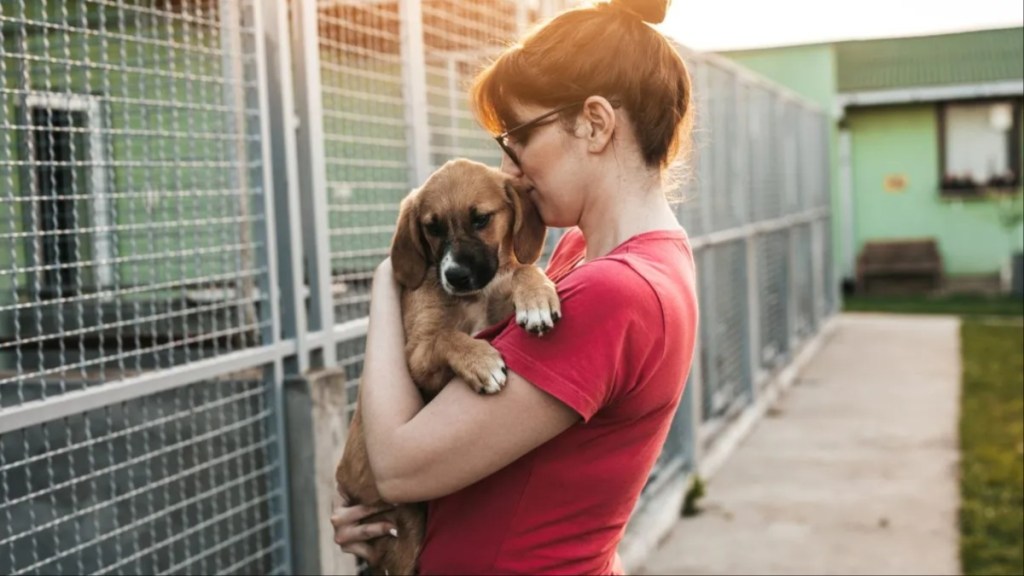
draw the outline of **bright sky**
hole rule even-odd
[[[1019,0],[861,0],[840,2],[833,0],[673,0],[665,20],[658,28],[682,44],[696,50],[704,51],[801,44],[840,40],[918,35],[987,28],[1018,26],[1024,22],[1024,2]]]

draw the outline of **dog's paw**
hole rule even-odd
[[[560,301],[554,284],[544,276],[542,281],[518,284],[513,293],[513,302],[515,307],[517,324],[532,333],[541,336],[551,330],[561,317]]]
[[[473,340],[469,345],[450,358],[449,363],[453,371],[468,384],[476,392],[482,394],[494,394],[501,391],[506,383],[508,370],[503,359],[498,351],[487,342],[480,340]]]

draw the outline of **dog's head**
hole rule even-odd
[[[429,269],[435,268],[445,291],[453,295],[468,295],[483,289],[503,267],[514,263],[531,264],[539,259],[543,246],[546,229],[533,203],[508,175],[468,159],[451,160],[433,173],[421,187],[412,191],[402,202],[391,250],[392,265],[398,282],[408,290],[421,286]]]

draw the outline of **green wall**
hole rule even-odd
[[[836,80],[835,61],[833,48],[828,43],[763,50],[749,50],[723,53],[724,55],[757,73],[778,83],[814,102],[827,111],[831,111],[834,105]]]
[[[1005,264],[1011,250],[1020,248],[1024,232],[1019,226],[1013,231],[1000,224],[1000,211],[1008,209],[1005,201],[949,198],[940,195],[938,128],[936,104],[919,104],[847,110],[847,125],[852,137],[852,162],[853,198],[855,210],[854,229],[857,252],[870,239],[932,237],[938,240],[946,271],[950,275],[986,274],[996,272]],[[886,192],[883,183],[887,175],[903,175],[906,179],[906,188],[899,192]]]

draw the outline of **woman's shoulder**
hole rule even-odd
[[[576,267],[559,285],[559,293],[564,298],[578,298],[583,297],[601,306],[627,301],[635,306],[647,302],[655,304],[651,297],[655,296],[651,281],[646,276],[644,268],[637,265],[629,255],[623,256],[610,256],[599,258]]]

